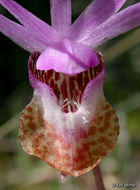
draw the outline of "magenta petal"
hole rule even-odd
[[[123,10],[112,17],[100,26],[89,36],[85,39],[81,41],[83,43],[87,45],[95,47],[96,46],[98,46],[115,37],[121,34],[138,26],[140,26],[140,3],[135,4]]]
[[[37,64],[37,69],[42,70],[48,70],[53,69],[57,72],[60,72],[68,74],[74,74],[82,72],[86,70],[90,67],[95,67],[99,62],[97,56],[97,55],[92,49],[85,45],[66,39],[65,40],[58,44],[56,48],[56,49],[49,47],[42,53],[38,59]]]
[[[86,36],[91,34],[96,27],[97,27],[105,21],[120,9],[125,2],[127,0],[94,0],[84,11],[80,16],[75,22],[72,26],[69,34],[72,39],[75,39],[79,41],[83,40]]]
[[[26,50],[30,52],[37,51],[43,52],[42,51],[47,47],[44,44],[40,43],[40,41],[33,36],[29,31],[19,24],[16,23],[1,15],[0,16],[0,32],[1,32],[12,40],[20,46]]]
[[[64,35],[69,29],[71,25],[71,0],[50,0],[51,6],[51,19],[53,28],[55,28],[58,33],[62,36],[62,34]]]
[[[25,9],[17,3],[15,1],[9,0],[0,0],[0,4],[6,8],[11,14],[29,30],[31,31],[34,36],[39,36],[37,37],[45,41],[47,45],[49,45],[56,42],[58,40],[59,40],[57,33],[53,30],[53,28],[46,23],[41,20],[34,15],[30,12]]]

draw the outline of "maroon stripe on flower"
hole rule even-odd
[[[99,63],[96,67],[92,68],[89,68],[87,71],[73,75],[64,74],[64,73],[55,72],[55,70],[47,70],[49,71],[41,70],[37,70],[36,68],[36,64],[37,60],[40,55],[40,53],[39,52],[35,52],[31,54],[29,61],[29,68],[34,77],[42,82],[47,84],[48,85],[53,89],[54,94],[55,94],[60,106],[62,107],[62,111],[64,111],[66,113],[70,112],[68,111],[75,112],[77,109],[78,104],[80,104],[82,100],[82,95],[84,91],[85,88],[89,82],[97,76],[98,76],[101,71],[103,66],[102,65],[103,61],[102,59],[102,55],[97,52],[98,60],[99,58]]]

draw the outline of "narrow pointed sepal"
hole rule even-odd
[[[0,4],[8,10],[24,27],[25,25],[26,30],[31,34],[30,37],[34,36],[35,37],[39,40],[40,43],[46,44],[46,46],[51,45],[55,43],[60,40],[58,35],[56,31],[49,25],[42,20],[37,17],[27,10],[20,5],[16,2],[12,0],[0,0]],[[24,40],[28,41],[29,39],[24,38],[24,37],[24,35],[21,35],[21,38],[23,38],[25,39]],[[1,18],[0,21],[1,23]],[[16,34],[16,29],[15,32]],[[8,26],[7,27],[8,29]],[[9,29],[10,31],[10,28]],[[38,50],[39,52],[39,49]]]
[[[67,36],[67,34],[71,26],[71,0],[50,0],[51,14],[51,20],[52,26],[60,35],[61,36]]]

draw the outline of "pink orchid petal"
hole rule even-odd
[[[140,3],[138,3],[136,4],[131,6],[123,10],[112,17],[100,26],[89,36],[85,39],[80,41],[80,42],[85,44],[93,47],[98,46],[113,38],[134,28],[138,26],[140,26]]]
[[[57,72],[61,72],[69,74],[73,74],[82,72],[86,70],[90,67],[96,67],[94,66],[98,65],[98,60],[97,55],[92,49],[87,46],[84,45],[77,42],[66,39],[57,45],[56,49],[49,47],[42,53],[38,59],[37,64],[37,69],[42,70],[48,70],[53,69]]]
[[[41,20],[34,15],[30,12],[25,9],[17,3],[15,1],[11,0],[0,0],[0,4],[3,6],[20,22],[35,36],[39,36],[37,37],[43,40],[47,43],[47,45],[54,43],[59,40],[58,35],[53,29],[53,28],[46,23]]]
[[[51,6],[51,19],[53,28],[56,29],[57,33],[58,31],[60,35],[65,34],[69,29],[71,25],[71,0],[50,0]]]
[[[19,24],[16,23],[10,20],[2,15],[0,15],[0,32],[1,32],[12,40],[20,46],[26,50],[30,52],[37,51],[43,52],[42,51],[47,47],[42,43],[40,43],[40,40],[36,39],[29,31]]]
[[[87,35],[89,36],[92,32],[97,27],[105,21],[119,10],[125,2],[127,0],[94,0],[83,12],[78,18],[72,26],[70,31],[69,33],[69,37],[70,35],[71,39],[75,39],[78,41],[80,41],[84,39]]]

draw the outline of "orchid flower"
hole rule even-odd
[[[117,115],[111,106],[104,97],[103,86],[105,79],[105,67],[102,53],[95,48],[109,40],[131,29],[140,25],[140,3],[138,3],[118,12],[127,0],[94,0],[89,5],[76,20],[72,25],[71,20],[71,0],[50,0],[51,10],[51,17],[52,27],[32,14],[13,0],[0,0],[0,4],[8,10],[21,24],[19,24],[1,15],[0,16],[0,31],[24,49],[31,53],[28,63],[29,75],[30,83],[34,90],[33,97],[31,101],[25,108],[21,115],[20,122],[20,128],[19,137],[23,148],[28,154],[38,156],[50,165],[60,171],[63,176],[70,174],[76,177],[87,172],[96,166],[104,156],[114,148],[119,132],[119,123]]]

